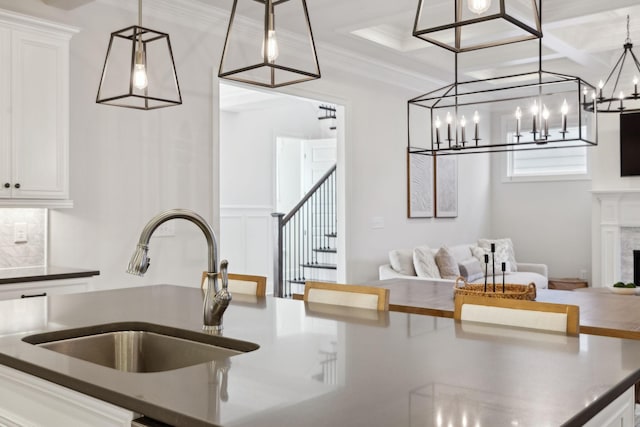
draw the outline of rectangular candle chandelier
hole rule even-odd
[[[430,155],[465,154],[508,151],[516,149],[526,150],[597,145],[597,112],[595,97],[586,95],[595,92],[595,87],[575,76],[542,70],[542,46],[540,37],[538,48],[538,70],[533,72],[458,82],[458,52],[455,52],[455,79],[454,83],[408,100],[408,121],[409,125],[408,152]],[[499,133],[501,137],[487,137],[491,133]],[[512,43],[510,39],[501,44]],[[541,6],[537,17],[541,16]]]

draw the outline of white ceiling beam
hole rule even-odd
[[[89,3],[95,0],[41,0],[47,5],[61,9],[67,10],[71,10]]]

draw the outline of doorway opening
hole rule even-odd
[[[277,219],[271,215],[277,213],[287,214],[303,199],[305,195],[330,168],[337,166],[341,175],[340,145],[344,143],[344,107],[326,101],[311,99],[221,82],[220,87],[220,257],[229,259],[229,272],[267,276],[267,293],[274,293],[274,283],[276,227]],[[323,264],[335,264],[328,276],[326,267],[319,276],[311,266],[304,267],[302,276],[316,280],[338,281],[344,270],[344,233],[336,233],[335,241],[330,246],[336,250],[322,256]],[[338,223],[343,224],[344,213],[338,203],[334,208]],[[340,178],[335,180],[336,192],[344,195],[344,181]],[[298,280],[291,289],[297,293],[303,286],[305,280]],[[336,113],[327,118],[326,109],[328,104]],[[297,259],[298,264],[309,264],[301,259]]]

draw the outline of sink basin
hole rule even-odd
[[[140,322],[121,322],[36,334],[25,337],[22,341],[53,351],[100,365],[126,372],[146,373],[172,370],[218,360],[224,360],[236,355],[256,350],[259,346],[253,343],[160,325]]]

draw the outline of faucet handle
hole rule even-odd
[[[220,266],[220,273],[222,285],[222,289],[227,289],[228,287],[228,262],[226,259],[221,261]]]

